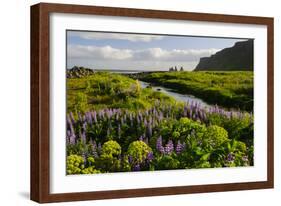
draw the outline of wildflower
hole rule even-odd
[[[164,149],[165,150],[165,154],[166,154],[170,155],[174,150],[174,146],[172,140],[169,140]]]
[[[158,151],[162,154],[164,154],[165,150],[164,152],[164,148],[162,144],[162,136],[159,136],[159,137],[156,142],[156,147],[157,151]]]
[[[229,153],[227,156],[226,161],[230,163],[234,161],[235,159],[235,155],[233,153]]]
[[[133,171],[140,171],[140,169],[141,169],[139,164],[137,164],[133,166]]]
[[[152,151],[151,153],[150,151],[147,155],[147,159],[148,161],[152,161],[154,158]]]
[[[92,153],[95,158],[99,157],[98,156],[97,146],[96,142],[91,140],[90,144],[91,144],[92,149]]]
[[[176,153],[179,154],[184,150],[185,145],[183,144],[180,143],[182,142],[178,141],[176,147]]]
[[[96,111],[93,111],[91,114],[93,118],[94,123],[97,123],[97,115]]]

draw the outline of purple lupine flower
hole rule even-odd
[[[74,116],[72,112],[69,113],[72,124],[75,124],[75,120]]]
[[[140,121],[143,121],[143,117],[142,113],[139,112],[139,117]]]
[[[231,112],[227,112],[226,115],[227,118],[230,119],[231,119]]]
[[[76,136],[75,135],[71,135],[69,138],[69,143],[73,145],[76,143]]]
[[[157,151],[158,151],[162,154],[166,153],[165,152],[164,148],[162,144],[162,136],[159,136],[159,137],[156,142],[156,147]]]
[[[69,143],[71,144],[75,144],[76,142],[76,137],[74,129],[71,123],[70,128],[70,130],[68,130],[69,134],[68,133],[69,139]]]
[[[74,129],[73,124],[69,124],[70,131],[72,135],[75,134],[75,130]]]
[[[71,135],[71,131],[69,130],[67,130],[67,137],[70,137]]]
[[[154,158],[153,152],[149,152],[147,155],[147,159],[149,162],[153,160]]]
[[[97,123],[97,113],[98,112],[94,111],[91,113],[94,123]]]
[[[148,124],[146,119],[144,119],[144,126],[147,127],[147,123]]]
[[[66,143],[69,144],[70,144],[70,142],[71,132],[68,130],[67,129],[66,136]]]
[[[82,115],[82,122],[86,122],[86,116],[84,115]]]
[[[112,117],[113,113],[111,109],[108,109],[106,113],[107,113],[108,120],[109,119]]]
[[[174,146],[172,140],[169,140],[164,149],[165,150],[165,154],[166,154],[170,155],[174,150]]]
[[[92,125],[92,117],[91,112],[87,112],[86,115],[87,122],[91,125]]]
[[[87,123],[85,121],[82,126],[83,127],[83,131],[86,132],[87,130]]]
[[[140,165],[141,164],[137,164],[133,166],[133,171],[140,171],[141,170]]]
[[[139,141],[144,141],[142,134],[139,138]]]
[[[183,151],[184,147],[183,143],[182,145],[179,139],[176,146],[176,153],[179,154]]]
[[[133,159],[131,155],[130,156],[129,154],[128,159],[129,164],[132,164],[133,163]]]
[[[233,153],[229,153],[227,156],[226,161],[229,162],[233,162],[235,159],[235,155]]]
[[[90,144],[91,144],[92,149],[92,153],[95,158],[99,157],[98,156],[97,146],[96,142],[91,140]]]

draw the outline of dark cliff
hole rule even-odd
[[[234,46],[232,47],[223,49],[214,54],[209,57],[205,57],[201,58],[199,63],[194,70],[195,71],[252,71],[253,69],[253,40],[248,40],[246,41],[236,42]]]

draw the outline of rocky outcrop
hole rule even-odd
[[[229,48],[222,49],[222,50],[209,57],[205,57],[201,58],[199,63],[196,67],[194,71],[252,71],[253,69],[253,40],[248,40],[246,41],[236,42],[234,46]]]
[[[69,69],[67,69],[67,78],[80,78],[82,77],[91,75],[95,73],[92,69],[81,67],[74,66],[73,68]]]

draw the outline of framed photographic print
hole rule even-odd
[[[40,203],[51,202],[182,194],[208,192],[273,188],[273,19],[268,17],[258,17],[120,8],[41,3],[31,7],[31,199]]]

